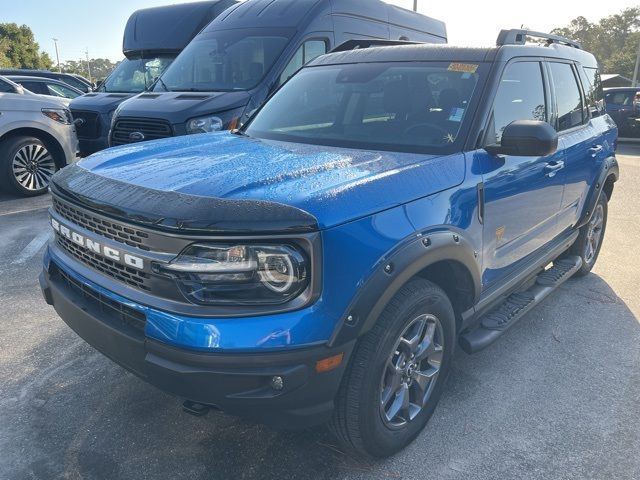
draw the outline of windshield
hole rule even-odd
[[[156,79],[160,76],[175,57],[174,55],[159,56],[130,59],[125,58],[116,68],[100,87],[99,91],[103,92],[118,93],[139,93],[150,87]]]
[[[227,91],[252,89],[259,83],[279,57],[289,40],[289,32],[262,29],[245,29],[218,31],[198,37],[188,45],[162,77],[160,82],[155,86],[154,91]]]
[[[459,139],[472,102],[472,96],[485,69],[484,64],[416,62],[412,63],[376,63],[313,67],[305,68],[280,89],[247,126],[246,133],[254,137],[294,142],[377,150],[420,152],[453,150]]]

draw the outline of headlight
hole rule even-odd
[[[303,252],[293,245],[209,244],[195,244],[188,247],[175,259],[167,264],[154,264],[155,272],[173,277],[183,293],[193,303],[205,305],[277,305],[292,300],[306,289],[309,283],[309,270],[308,263]]]
[[[69,125],[73,122],[73,118],[70,111],[65,108],[43,108],[41,110],[44,115],[53,120],[57,122],[62,124]]]
[[[206,117],[202,117],[189,120],[186,125],[186,130],[188,134],[208,133],[223,130],[223,120],[216,116],[208,116]]]

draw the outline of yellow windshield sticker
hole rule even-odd
[[[479,65],[477,64],[455,63],[451,63],[448,68],[449,71],[467,73],[474,74],[477,70]]]

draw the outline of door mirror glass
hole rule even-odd
[[[557,151],[558,143],[558,135],[554,128],[546,122],[535,120],[518,120],[511,123],[504,128],[500,144],[490,145],[484,148],[491,154],[496,155],[534,156],[541,157],[553,154]]]

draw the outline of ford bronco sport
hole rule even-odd
[[[56,237],[49,245],[40,279],[44,296],[69,326],[94,347],[145,380],[186,400],[183,406],[193,414],[216,408],[282,427],[301,427],[326,422],[346,446],[372,456],[387,456],[407,445],[425,426],[441,396],[457,345],[470,354],[490,345],[570,276],[588,274],[598,257],[607,221],[607,204],[618,176],[615,123],[603,112],[596,58],[567,39],[524,31],[502,31],[495,48],[461,48],[431,45],[387,46],[337,52],[317,58],[293,77],[238,131],[167,139],[103,151],[55,174],[51,220]],[[529,42],[532,36],[542,37],[543,45]]]

